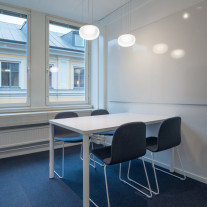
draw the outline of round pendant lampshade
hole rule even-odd
[[[92,40],[96,39],[99,35],[100,31],[99,32],[99,28],[94,25],[86,25],[82,26],[79,30],[79,34],[83,39],[88,40]]]
[[[129,47],[134,45],[136,40],[135,36],[130,34],[126,34],[119,36],[118,40],[118,44],[123,47]]]

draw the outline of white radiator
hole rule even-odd
[[[16,147],[24,145],[28,145],[28,144],[41,142],[45,141],[49,141],[49,125],[47,126],[38,127],[24,128],[18,129],[4,130],[0,131],[0,149],[3,149],[11,147]]]
[[[14,114],[8,115],[0,115],[0,158],[2,158],[30,153],[47,150],[49,149],[49,125],[47,125],[48,121],[54,118],[54,115],[58,112],[43,112],[39,113],[37,112],[35,113]],[[86,110],[82,111],[75,111],[81,116],[85,116],[90,115],[90,110]],[[29,124],[32,127],[28,127]],[[57,147],[61,146],[57,144]],[[72,146],[69,143],[68,146]]]

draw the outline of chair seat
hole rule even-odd
[[[115,131],[113,130],[111,131],[107,131],[95,133],[93,134],[104,135],[113,136],[113,135]]]
[[[111,146],[106,147],[100,148],[99,148],[92,150],[92,154],[93,154],[99,159],[106,164],[109,165],[111,158]]]
[[[54,140],[59,141],[68,142],[73,143],[78,142],[82,142],[83,140],[83,136],[82,135],[76,136],[78,135],[74,136],[70,137],[72,136],[69,137],[54,137]]]
[[[157,137],[148,137],[146,140],[146,147],[149,151],[153,152],[157,152],[158,150],[158,148]]]

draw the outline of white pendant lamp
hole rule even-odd
[[[119,36],[118,40],[118,44],[123,47],[129,47],[134,45],[136,40],[135,36],[131,34],[126,34]]]
[[[118,39],[118,44],[122,47],[129,47],[134,45],[136,41],[136,40],[135,36],[129,33],[128,34],[124,34],[119,36]],[[129,31],[131,28],[131,16],[130,12],[131,14],[131,8],[130,10],[131,4],[131,0],[129,0],[129,21],[130,19],[129,24]]]
[[[86,25],[82,26],[79,30],[79,34],[83,39],[88,40],[92,40],[96,39],[99,35],[100,31],[99,33],[99,28],[94,25]]]
[[[97,38],[98,38],[98,37],[100,33],[99,28],[97,26],[90,24],[86,24],[88,25],[82,25],[84,26],[80,27],[79,32],[80,37],[84,39],[85,40],[93,40]],[[91,5],[92,9],[91,16],[93,16],[93,1]],[[89,0],[88,1],[88,20],[89,18]],[[93,17],[92,20],[93,22]]]

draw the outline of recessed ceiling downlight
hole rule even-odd
[[[82,38],[86,40],[92,40],[96,39],[99,35],[100,31],[99,32],[99,28],[94,25],[86,25],[82,26],[79,30],[79,34],[81,37]]]
[[[119,36],[118,40],[118,44],[123,47],[129,47],[134,45],[136,40],[135,36],[131,34],[126,34]]]

